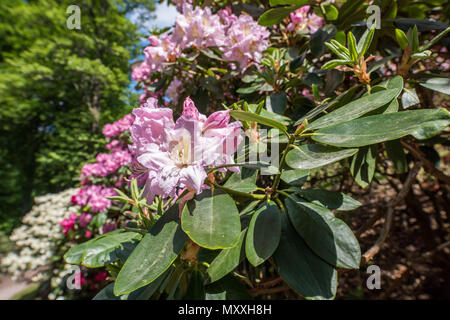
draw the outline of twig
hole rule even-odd
[[[414,166],[409,173],[401,191],[398,193],[397,197],[393,199],[388,203],[387,207],[387,211],[384,225],[382,230],[377,240],[373,246],[363,254],[361,264],[362,265],[366,264],[370,260],[378,253],[382,244],[386,239],[392,224],[395,207],[398,204],[405,198],[409,191],[413,182],[415,179],[422,165],[421,161],[416,162]]]
[[[277,277],[277,278],[264,282],[257,284],[258,287],[267,288],[272,287],[277,284],[283,281],[284,280],[280,277]]]
[[[430,174],[434,175],[437,179],[443,181],[446,185],[450,185],[450,177],[445,174],[436,168],[433,163],[429,161],[425,155],[419,150],[407,143],[403,141],[401,141],[401,143],[405,149],[406,149],[410,152],[412,156],[421,161],[422,161],[424,166]]]

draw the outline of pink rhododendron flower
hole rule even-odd
[[[59,224],[59,225],[63,227],[63,234],[66,235],[67,235],[70,230],[74,230],[77,217],[78,216],[74,213],[71,213],[68,218],[63,219]]]
[[[87,238],[91,238],[92,236],[92,232],[88,230],[86,230],[85,233],[85,237]]]
[[[209,7],[203,8],[198,6],[194,8],[188,4],[183,4],[183,14],[177,16],[173,36],[174,41],[181,45],[182,49],[193,46],[199,48],[213,46],[222,46],[225,41],[225,35],[223,26],[217,16],[212,14]]]
[[[98,282],[105,281],[107,277],[107,273],[104,271],[99,273],[94,276],[94,281]]]
[[[224,51],[223,58],[230,60],[234,60],[239,63],[239,67],[243,72],[249,65],[253,61],[258,63],[262,57],[262,53],[269,45],[267,38],[271,35],[267,28],[261,26],[250,16],[246,14],[241,14],[238,18],[234,20],[227,31],[226,40],[223,50]]]
[[[79,216],[78,223],[81,227],[85,228],[84,227],[88,226],[93,216],[91,214],[84,212]]]
[[[113,231],[117,229],[116,225],[112,223],[105,223],[101,228],[101,234],[103,234]]]
[[[313,33],[323,26],[323,18],[320,17],[313,13],[309,14],[310,6],[306,5],[296,10],[290,14],[291,21],[286,28],[290,31],[298,30],[305,31],[309,30],[310,33]]]
[[[131,76],[133,80],[138,82],[147,80],[150,74],[151,74],[151,70],[149,66],[145,61],[138,66],[133,69],[132,74]]]
[[[164,198],[176,198],[179,190],[186,189],[199,194],[204,186],[204,181],[207,176],[206,169],[210,166],[217,166],[234,163],[233,155],[236,151],[240,140],[240,122],[234,122],[230,124],[228,111],[215,112],[208,118],[199,112],[191,99],[187,98],[184,103],[183,112],[180,118],[173,122],[172,110],[168,108],[158,108],[156,99],[149,99],[146,106],[133,110],[136,119],[130,131],[133,144],[130,148],[136,153],[136,161],[132,169],[138,168],[138,177],[146,177],[144,194],[147,198],[151,203],[156,195],[160,195]]]
[[[111,205],[111,200],[104,198],[116,195],[116,193],[113,188],[105,188],[101,186],[95,185],[86,186],[78,190],[78,193],[71,198],[72,203],[81,207],[89,205],[92,212],[96,213],[108,209]]]
[[[171,99],[171,101],[173,104],[177,104],[180,94],[181,89],[183,84],[180,80],[175,77],[170,84],[167,89],[166,92],[167,97]]]

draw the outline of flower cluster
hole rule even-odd
[[[14,244],[15,250],[7,254],[1,261],[1,270],[9,274],[15,279],[23,278],[25,272],[29,272],[29,277],[33,281],[39,281],[47,279],[50,275],[45,271],[35,272],[39,267],[47,266],[51,261],[57,250],[57,242],[64,237],[60,230],[59,222],[76,209],[70,206],[69,198],[75,189],[69,189],[57,194],[50,194],[35,198],[35,203],[30,212],[26,214],[22,220],[22,225],[14,230],[9,238]]]
[[[152,36],[148,39],[151,45],[144,49],[145,61],[133,70],[132,76],[135,81],[147,81],[152,73],[159,71],[164,67],[164,63],[175,61],[186,48],[195,48],[218,47],[223,53],[223,58],[238,62],[240,71],[244,71],[251,63],[260,61],[263,52],[268,46],[267,39],[271,33],[266,28],[261,26],[247,14],[242,14],[238,17],[232,13],[229,7],[213,14],[208,7],[202,8],[198,6],[194,8],[189,3],[184,3],[181,7],[183,13],[177,16],[173,33],[165,34],[160,37]],[[231,65],[235,68],[235,64]]]
[[[207,167],[235,164],[233,156],[241,140],[240,132],[241,122],[230,122],[229,111],[217,111],[207,117],[199,112],[190,98],[185,99],[182,114],[174,123],[171,109],[158,107],[156,99],[150,97],[145,106],[133,110],[136,119],[130,130],[133,143],[130,147],[136,155],[136,162],[132,167],[139,182],[145,182],[145,189],[144,194],[151,203],[157,194],[165,198],[176,198],[180,192],[187,189],[198,194],[205,188],[204,181],[207,176]],[[229,169],[238,172],[238,168],[233,167]]]
[[[287,29],[290,31],[308,31],[312,34],[322,27],[323,23],[323,18],[320,17],[313,13],[309,14],[310,8],[309,4],[294,11],[290,15],[291,22],[288,24]]]
[[[110,138],[115,136],[119,136],[122,132],[126,131],[134,121],[134,117],[130,114],[127,115],[111,124],[107,124],[104,126],[102,131],[106,138]]]

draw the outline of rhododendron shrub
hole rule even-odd
[[[231,296],[249,298],[263,294],[257,284],[268,278],[280,279],[296,294],[308,299],[332,299],[336,296],[338,269],[357,269],[370,263],[386,236],[382,234],[374,246],[362,254],[355,232],[341,218],[343,212],[354,210],[362,204],[337,188],[311,188],[311,177],[330,165],[346,169],[356,184],[363,188],[371,183],[380,159],[389,160],[391,170],[400,174],[409,173],[403,188],[408,188],[424,160],[417,161],[417,145],[428,141],[449,127],[450,116],[444,108],[418,108],[423,88],[448,95],[448,79],[438,72],[421,74],[422,67],[435,58],[435,47],[450,29],[430,34],[400,20],[380,31],[354,19],[364,14],[365,5],[350,7],[349,3],[325,3],[294,1],[254,1],[252,5],[203,5],[203,1],[176,1],[179,12],[173,27],[161,34],[149,35],[150,45],[143,50],[145,59],[134,68],[132,76],[142,91],[141,102],[128,117],[104,128],[110,153],[98,155],[96,163],[86,165],[82,171],[82,187],[72,200],[81,210],[60,224],[69,238],[74,230],[82,242],[65,253],[66,262],[108,271],[108,285],[96,295],[96,299],[222,299]],[[387,230],[392,217],[394,203],[388,209]],[[123,122],[129,127],[129,137],[120,129]],[[87,239],[86,230],[101,235]],[[390,22],[398,11],[392,11],[388,17]],[[106,214],[100,225],[96,217]],[[389,37],[389,46],[384,42],[381,37]],[[438,29],[436,24],[429,22],[431,28]]]

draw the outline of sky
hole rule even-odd
[[[143,51],[144,47],[149,45],[148,38],[150,34],[149,30],[151,30],[156,27],[161,28],[171,26],[175,23],[175,19],[178,14],[176,7],[172,5],[168,7],[167,2],[160,4],[156,4],[156,9],[154,13],[155,19],[150,20],[144,24],[146,30],[139,30],[147,36],[141,40],[141,46]],[[134,24],[138,16],[139,12],[131,12],[128,17]],[[134,92],[135,91],[136,82],[131,79],[131,82],[128,88]],[[140,57],[142,59],[143,57],[143,53]],[[130,61],[131,64],[135,61]],[[138,91],[142,92],[143,90]]]
[[[152,19],[145,23],[145,27],[150,30],[156,27],[161,28],[167,27],[173,25],[175,21],[175,19],[178,14],[176,7],[172,5],[168,6],[166,1],[161,4],[156,4],[156,9],[154,13],[156,19]],[[132,12],[128,18],[133,22],[135,21],[138,14],[138,12]]]

